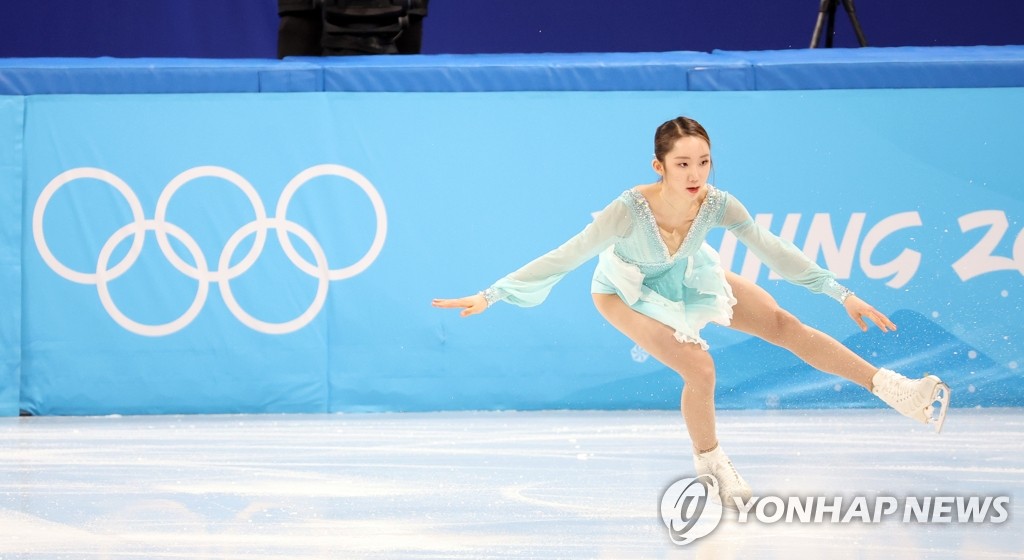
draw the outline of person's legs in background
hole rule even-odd
[[[295,56],[329,56],[391,54],[417,54],[421,51],[423,18],[427,15],[427,0],[278,0],[278,11],[280,19],[278,38],[278,57]]]
[[[417,54],[421,53],[423,30],[423,20],[427,14],[427,8],[428,0],[411,0],[408,12],[408,25],[396,41],[396,45],[400,54]]]
[[[321,56],[322,12],[320,5],[316,0],[278,0],[278,12],[280,20],[278,32],[277,55],[280,60],[288,56]]]

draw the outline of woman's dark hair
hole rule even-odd
[[[658,161],[664,162],[665,155],[671,150],[678,139],[685,137],[696,136],[706,141],[710,149],[711,144],[709,135],[701,124],[690,118],[681,116],[664,123],[657,128],[654,139],[655,157]]]

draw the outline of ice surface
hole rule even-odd
[[[1024,409],[953,409],[941,436],[888,410],[812,411],[722,411],[717,420],[722,445],[758,495],[876,496],[1011,495],[1011,517],[1003,524],[740,524],[726,520],[712,534],[684,547],[672,543],[658,513],[661,494],[673,481],[693,475],[688,440],[677,411],[465,413],[57,418],[0,419],[0,559],[215,558],[246,560],[277,558],[768,558],[844,558],[1021,558],[1024,476]]]

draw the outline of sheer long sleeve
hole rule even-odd
[[[729,196],[721,223],[747,246],[757,257],[774,271],[790,282],[805,287],[815,293],[823,293],[842,303],[852,292],[838,283],[833,273],[817,265],[793,244],[776,236],[753,220],[747,210],[736,198]]]
[[[621,200],[616,199],[595,216],[594,220],[579,233],[560,246],[501,279],[483,292],[489,305],[502,300],[521,307],[537,306],[545,300],[556,283],[570,272],[596,256],[603,250],[628,234],[632,226],[632,219],[628,208]]]

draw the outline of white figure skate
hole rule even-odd
[[[905,416],[933,426],[937,434],[941,432],[949,402],[950,388],[935,375],[927,375],[920,379],[913,380],[891,370],[881,368],[872,378],[873,387],[872,392],[890,406]],[[937,401],[939,405],[937,409],[934,405]]]
[[[694,453],[694,463],[697,475],[709,474],[714,476],[719,484],[719,501],[724,507],[734,510],[738,510],[733,497],[742,498],[744,502],[750,499],[752,494],[750,487],[735,469],[730,460],[719,445],[712,450],[702,454]]]

